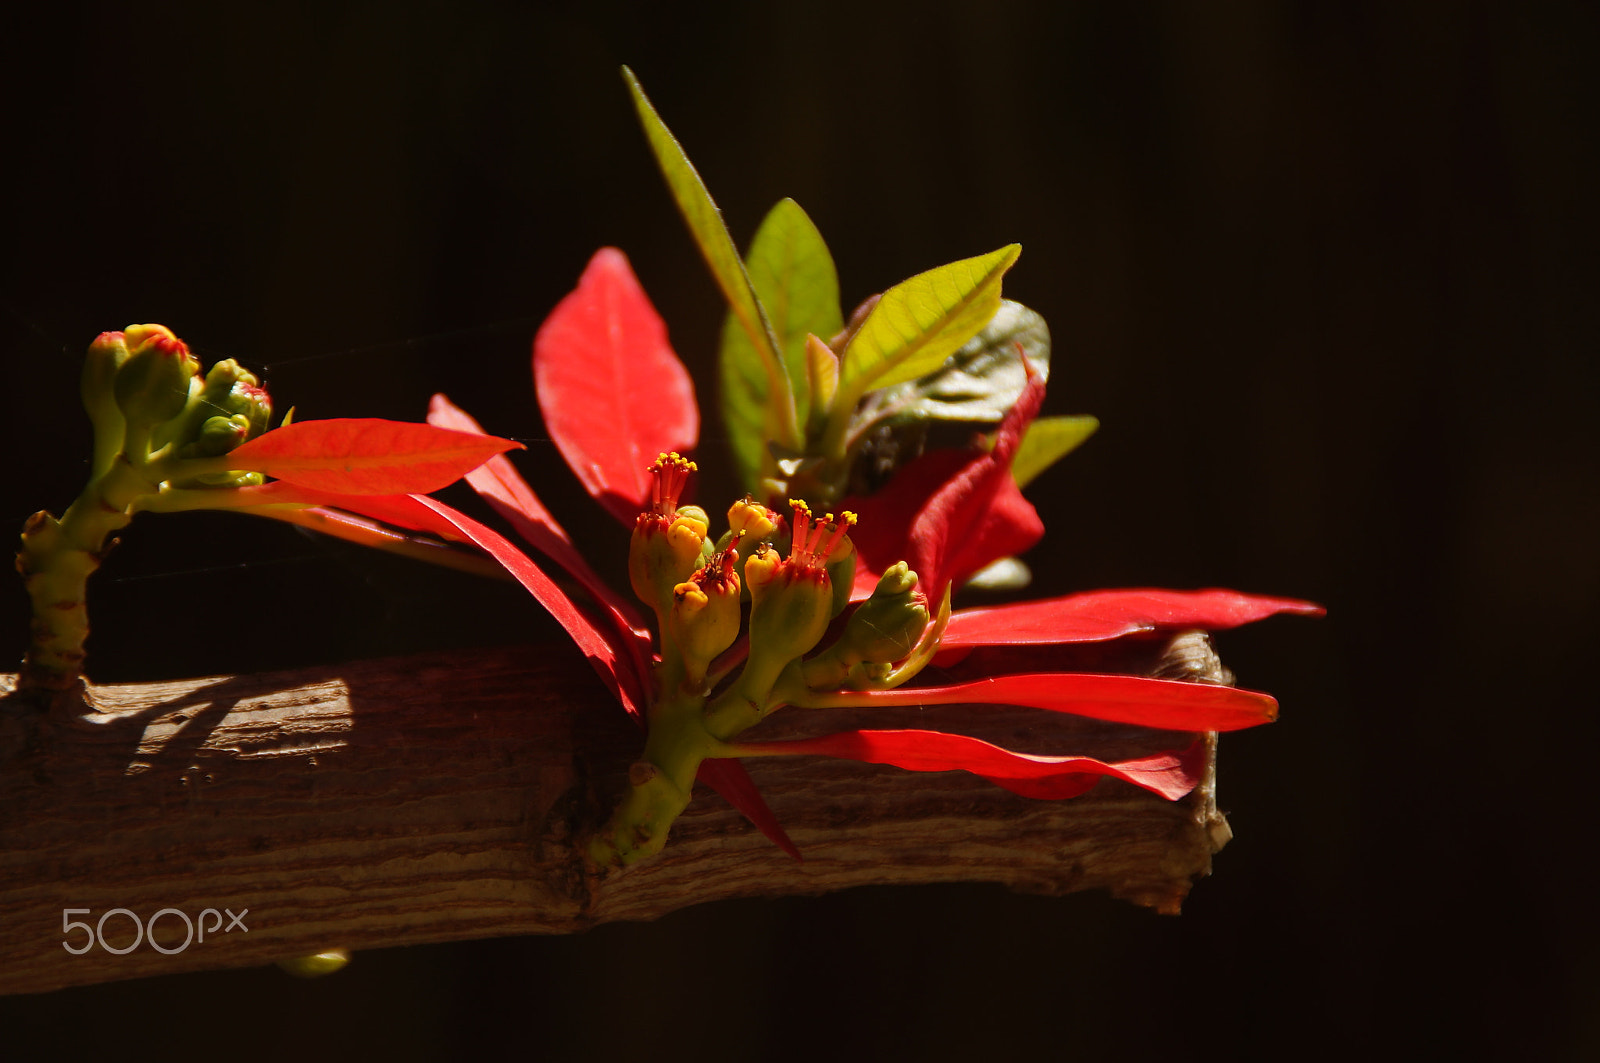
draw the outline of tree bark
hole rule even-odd
[[[928,774],[812,757],[761,758],[745,765],[805,858],[794,862],[703,786],[657,860],[604,876],[585,866],[571,840],[606,815],[642,737],[571,648],[544,646],[433,654],[280,673],[91,688],[44,711],[13,696],[0,704],[0,992],[26,992],[172,972],[254,965],[339,947],[358,949],[508,935],[575,932],[605,921],[653,919],[686,905],[733,897],[815,894],[866,884],[989,881],[1045,895],[1095,888],[1173,914],[1230,834],[1213,796],[1215,737],[1210,737],[1205,784],[1176,804],[1110,778],[1072,801],[1031,801],[961,772]],[[1181,744],[1180,736],[1025,709],[964,706],[874,711],[867,726],[957,730],[1020,750],[1127,759]],[[1074,650],[1076,668],[1228,682],[1204,634],[1192,633]],[[758,737],[782,738],[864,725],[861,711],[787,710],[763,723]]]

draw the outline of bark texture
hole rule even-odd
[[[1073,801],[1031,801],[960,772],[929,774],[811,757],[763,758],[745,764],[806,859],[794,862],[703,786],[656,860],[602,877],[583,865],[571,840],[607,812],[642,741],[582,659],[566,646],[545,646],[437,654],[278,673],[93,688],[61,698],[47,713],[14,697],[0,703],[0,990],[22,992],[180,971],[256,965],[336,947],[355,949],[521,934],[576,932],[604,921],[653,919],[686,905],[733,897],[815,894],[866,884],[990,881],[1049,895],[1094,888],[1172,914],[1229,836],[1211,781],[1177,804],[1109,778]],[[1024,709],[964,706],[872,712],[783,710],[761,725],[759,737],[780,738],[857,726],[947,728],[1027,751],[1128,758],[1175,746],[1175,735]],[[1078,650],[1075,667],[1224,682],[1229,679],[1201,633]],[[77,956],[89,932],[63,929],[66,919],[99,926],[101,941]],[[135,941],[135,918],[151,931],[130,951],[114,954]],[[183,915],[206,929],[203,942],[190,937]]]

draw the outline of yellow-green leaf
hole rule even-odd
[[[779,418],[779,439],[794,436],[796,421],[793,400],[783,354],[720,213],[703,182],[680,145],[652,105],[632,71],[624,65],[622,71],[650,145],[672,195],[731,310],[761,361],[772,399],[768,402]]]
[[[885,292],[842,354],[840,397],[852,401],[869,388],[881,388],[915,379],[933,371],[992,319],[1000,304],[1001,279],[1020,254],[1020,245],[1009,245],[989,254],[952,263],[910,278]]]
[[[1034,420],[1028,427],[1013,458],[1012,475],[1019,488],[1025,486],[1056,461],[1077,447],[1098,429],[1099,421],[1092,415],[1043,417]]]

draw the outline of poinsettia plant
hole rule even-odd
[[[340,420],[270,425],[271,404],[253,376],[225,361],[202,377],[189,350],[165,328],[143,325],[103,336],[90,348],[83,394],[97,433],[90,487],[59,521],[42,513],[29,522],[19,560],[39,617],[24,679],[43,688],[71,684],[82,662],[82,586],[110,535],[139,512],[230,507],[467,568],[482,567],[482,554],[518,581],[563,625],[620,705],[646,732],[622,799],[583,842],[595,865],[623,866],[660,851],[698,780],[720,792],[784,849],[799,855],[739,762],[742,757],[822,754],[927,771],[965,770],[1029,798],[1073,798],[1109,775],[1175,801],[1197,786],[1205,757],[1200,733],[1249,727],[1275,718],[1271,696],[1228,686],[1055,670],[1058,647],[1158,631],[1223,629],[1281,613],[1320,614],[1311,602],[1222,591],[1109,590],[986,608],[952,609],[955,594],[1035,545],[1044,526],[1021,488],[1095,430],[1094,418],[1039,418],[1049,367],[1049,334],[1040,315],[1001,297],[1001,281],[1020,253],[1015,245],[927,271],[869,299],[845,321],[833,261],[817,229],[792,200],[777,204],[741,257],[703,183],[629,72],[624,74],[667,183],[730,307],[720,349],[721,412],[743,487],[718,534],[706,509],[685,502],[701,426],[693,382],[668,341],[666,327],[619,250],[602,248],[534,337],[532,366],[537,401],[549,435],[588,493],[619,522],[617,549],[626,537],[631,598],[606,585],[504,453],[516,444],[486,434],[468,413],[435,395],[426,424]],[[1019,753],[959,733],[861,728],[780,743],[743,736],[778,709],[997,703],[1137,724],[1173,733],[1168,751],[1130,761]],[[570,576],[571,593],[500,532],[427,496],[462,475],[537,553]],[[964,446],[919,452],[927,425],[940,420],[993,428]]]

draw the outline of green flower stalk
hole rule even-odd
[[[230,359],[217,363],[203,378],[188,346],[163,325],[137,325],[98,336],[88,349],[80,390],[95,433],[89,483],[60,519],[41,511],[26,522],[17,559],[33,608],[32,639],[19,678],[23,689],[63,692],[79,681],[89,627],[85,601],[86,580],[100,565],[111,538],[139,512],[229,508],[309,526],[359,542],[444,563],[465,557],[473,571],[485,570],[481,561],[420,537],[395,534],[325,507],[329,499],[411,528],[435,530],[448,539],[455,531],[409,494],[436,490],[514,443],[424,426],[372,420],[313,421],[268,434],[272,401],[255,376]],[[264,487],[268,475],[283,481]]]
[[[135,325],[122,332],[105,332],[90,345],[82,379],[82,399],[96,431],[90,483],[59,520],[42,510],[26,522],[16,563],[33,604],[32,640],[22,668],[21,686],[59,690],[72,686],[81,672],[88,621],[85,599],[86,580],[101,565],[110,537],[129,523],[138,500],[157,491],[162,481],[183,465],[164,446],[154,455],[150,449],[159,426],[180,416],[190,401],[199,364],[185,344],[163,325]]]

